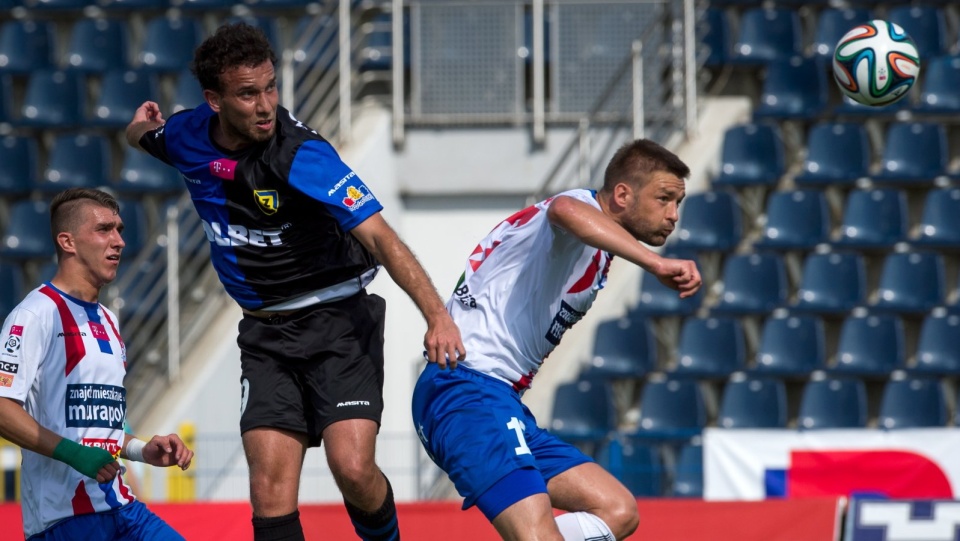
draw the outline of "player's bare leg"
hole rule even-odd
[[[493,519],[492,523],[502,538],[506,541],[565,541],[556,525],[549,495],[542,493],[538,493],[527,497],[511,505]]]
[[[584,463],[568,470],[552,478],[547,485],[553,507],[570,512],[584,512],[595,516],[603,521],[617,540],[622,540],[635,531],[639,523],[639,517],[636,500],[629,490],[612,475],[595,463]]]
[[[263,427],[245,431],[242,438],[250,475],[250,496],[254,517],[254,537],[270,535],[272,539],[304,539],[298,513],[298,492],[303,459],[307,446],[307,435],[280,429]]]

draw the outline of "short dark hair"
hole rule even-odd
[[[84,202],[88,202],[111,209],[115,214],[119,214],[120,208],[116,199],[110,194],[99,189],[83,188],[71,188],[55,194],[50,206],[51,234],[59,256],[60,250],[59,245],[56,240],[60,232],[75,232],[81,220],[81,216],[78,211]]]
[[[620,147],[611,159],[605,171],[604,178],[603,190],[610,191],[619,182],[632,181],[639,187],[643,186],[649,178],[650,174],[659,171],[668,172],[682,179],[686,179],[690,173],[689,167],[675,154],[662,146],[648,139],[640,139],[627,143]]]
[[[243,66],[250,67],[258,66],[268,60],[274,65],[278,61],[269,41],[262,30],[243,22],[221,25],[213,35],[209,37],[195,50],[194,59],[190,68],[204,90],[222,91],[220,75],[230,69]]]

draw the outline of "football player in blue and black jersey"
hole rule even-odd
[[[392,488],[373,458],[383,406],[384,360],[383,350],[384,300],[365,291],[381,265],[418,306],[428,325],[424,343],[429,360],[452,368],[465,353],[460,334],[422,266],[381,215],[382,206],[365,183],[340,158],[329,142],[278,104],[275,55],[260,29],[240,23],[221,27],[197,48],[192,69],[202,88],[206,103],[164,119],[156,102],[144,102],[125,131],[128,143],[180,170],[209,240],[212,262],[225,288],[243,310],[238,341],[241,351],[241,433],[249,469],[255,540],[304,540],[298,509],[299,478],[306,449],[324,444],[329,465],[359,537],[364,540],[396,540],[400,539]]]

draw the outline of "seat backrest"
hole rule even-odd
[[[677,461],[673,484],[673,496],[698,498],[703,496],[703,446],[698,442],[692,442],[681,447]]]
[[[124,229],[122,235],[125,245],[122,253],[123,257],[126,261],[131,261],[143,248],[146,244],[148,239],[148,229],[147,212],[143,205],[139,200],[133,199],[123,199],[118,202],[120,205],[120,217],[124,225]]]
[[[873,19],[871,10],[862,7],[852,8],[831,8],[822,9],[817,17],[813,45],[813,53],[817,56],[824,58],[832,58],[833,52],[838,42],[848,31],[856,26],[867,22]]]
[[[743,314],[760,314],[769,312],[785,303],[788,292],[788,283],[783,259],[779,255],[770,253],[731,254],[724,263],[722,275],[723,289],[719,302],[714,308],[717,312]]]
[[[950,375],[960,375],[960,314],[934,311],[923,320],[917,345],[915,370],[930,373]]]
[[[818,62],[798,55],[775,59],[768,63],[760,99],[760,104],[754,112],[755,115],[785,118],[800,118],[817,116],[826,107],[829,97],[826,74]]]
[[[201,42],[202,30],[198,21],[188,17],[180,17],[172,18],[165,16],[159,16],[147,21],[145,40],[138,57],[143,68],[167,72],[179,72],[187,69],[192,61],[194,49]]]
[[[721,170],[714,183],[738,185],[774,185],[785,172],[784,151],[779,129],[769,124],[756,124],[752,123],[734,126],[726,130],[721,152]]]
[[[146,153],[128,146],[124,148],[124,159],[117,185],[120,191],[132,193],[154,193],[169,194],[182,192],[184,188],[183,182],[177,170]]]
[[[905,367],[905,334],[903,323],[898,317],[888,314],[872,314],[863,316],[848,316],[842,323],[837,347],[835,372],[875,376],[885,376],[897,369]]]
[[[607,382],[597,379],[588,378],[558,385],[555,391],[550,429],[557,436],[567,440],[599,440],[605,438],[609,432],[615,429],[617,424],[615,405],[611,388]]]
[[[822,320],[814,316],[800,315],[791,315],[786,317],[775,317],[767,319],[762,328],[760,342],[757,350],[755,370],[759,373],[787,376],[805,376],[826,366],[825,328]]]
[[[903,312],[924,312],[944,303],[945,297],[945,271],[943,257],[935,252],[916,251],[889,254],[884,261],[874,308]]]
[[[700,289],[692,297],[680,298],[679,293],[663,284],[653,274],[645,273],[640,277],[640,286],[639,301],[633,311],[637,315],[657,317],[662,316],[682,316],[691,315],[699,309],[703,301],[704,289]],[[692,260],[699,270],[701,268],[697,256],[692,252],[678,249],[674,246],[666,246],[660,254],[664,257]]]
[[[24,194],[32,189],[37,178],[38,156],[38,149],[36,140],[30,137],[4,136],[0,140],[0,164],[4,164],[0,169],[0,195],[16,196]]]
[[[952,56],[942,56],[931,59],[924,65],[924,76],[919,100],[921,107],[926,107],[944,110],[960,110],[960,96],[955,92],[955,88],[960,88],[960,56],[954,55]]]
[[[691,194],[684,199],[679,220],[672,244],[677,247],[699,250],[724,251],[734,248],[740,241],[742,232],[741,225],[741,212],[736,196],[728,192],[715,190]]]
[[[656,343],[648,321],[638,317],[625,317],[601,322],[594,333],[594,343],[590,366],[591,373],[612,377],[641,377],[656,366]]]
[[[954,247],[960,244],[960,188],[941,188],[929,190],[926,195],[923,211],[918,228],[919,236],[915,241],[924,244],[946,247]]]
[[[860,428],[865,426],[867,416],[866,387],[861,379],[821,376],[810,380],[805,386],[801,397],[798,421],[798,427],[802,429],[847,428]]]
[[[838,244],[854,247],[867,248],[886,248],[906,239],[907,230],[907,200],[904,192],[894,189],[873,189],[871,190],[853,190],[848,194],[839,233]]]
[[[85,107],[86,94],[83,82],[78,72],[42,69],[32,73],[29,78],[25,93],[20,122],[29,125],[59,129],[77,126],[81,124]]]
[[[926,427],[941,427],[946,425],[948,417],[947,407],[944,393],[939,381],[935,379],[910,377],[900,374],[886,383],[881,400],[877,426],[887,429]]]
[[[143,71],[120,69],[107,71],[103,76],[100,96],[94,108],[92,120],[97,123],[106,125],[119,127],[127,125],[137,109],[145,100],[158,101],[158,80],[153,75]]]
[[[816,190],[773,191],[768,198],[766,208],[766,219],[759,245],[770,248],[795,249],[810,248],[828,240],[830,229],[830,216],[827,201],[823,192]]]
[[[677,365],[672,374],[679,377],[696,377],[700,378],[725,377],[743,368],[746,356],[743,329],[738,319],[732,318],[706,317],[708,318],[688,318],[683,323],[677,348]]]
[[[5,319],[17,304],[22,300],[23,294],[23,273],[20,265],[12,262],[0,262],[0,319]]]
[[[654,497],[661,496],[662,488],[663,467],[658,447],[642,443],[616,439],[612,439],[601,447],[597,455],[597,463],[612,474],[629,489],[635,497]]]
[[[111,159],[109,142],[102,135],[80,133],[78,134],[64,134],[56,137],[51,151],[48,165],[43,174],[38,188],[48,192],[54,192],[73,187],[84,187],[93,188],[109,184]]]
[[[823,313],[843,313],[863,304],[866,299],[866,267],[863,257],[858,253],[831,252],[833,253],[811,253],[805,259],[795,307],[802,310]]]
[[[127,67],[127,35],[125,23],[118,19],[95,18],[97,19],[84,18],[78,20],[74,23],[68,48],[64,60],[64,65],[71,69],[87,72],[101,73],[111,69],[121,69]]]
[[[36,258],[53,255],[54,251],[48,209],[48,203],[39,201],[21,200],[11,206],[9,224],[3,234],[0,244],[0,253],[5,258]]]
[[[908,34],[915,44],[920,58],[932,58],[942,55],[947,49],[947,34],[946,19],[942,10],[936,6],[900,5],[891,7],[887,11],[887,21],[898,25]]]
[[[797,184],[818,184],[843,182],[851,184],[858,179],[868,176],[871,157],[871,151],[866,130],[862,124],[823,122],[813,126],[807,138],[807,154],[804,160],[802,173],[797,179]]]
[[[191,109],[196,107],[205,101],[202,89],[198,81],[189,70],[182,71],[177,74],[176,84],[173,99],[171,105],[171,112],[177,112],[184,109]]]
[[[949,157],[946,132],[943,124],[930,122],[895,122],[890,125],[887,131],[881,162],[882,172],[878,178],[881,182],[884,178],[897,179],[930,181],[936,177],[945,174]]]
[[[644,385],[640,399],[640,416],[637,434],[643,436],[686,439],[700,432],[706,421],[706,415],[702,395],[696,381],[692,380],[663,378],[650,378]]]
[[[704,61],[705,66],[719,66],[725,63],[730,53],[730,25],[722,8],[708,7],[704,13],[703,34],[700,42],[707,46],[709,50]]]
[[[55,34],[54,29],[48,21],[29,19],[16,19],[5,22],[0,28],[0,69],[7,72],[18,73],[28,73],[37,69],[51,68],[54,62],[53,53],[56,49]]]
[[[786,426],[787,418],[786,386],[782,380],[768,377],[756,377],[748,376],[743,373],[735,373],[730,379],[724,388],[718,415],[718,426],[722,428],[782,428]]]
[[[740,59],[748,59],[763,63],[776,59],[800,54],[802,33],[799,16],[796,10],[777,8],[752,8],[743,12],[740,19],[740,31],[733,51]]]

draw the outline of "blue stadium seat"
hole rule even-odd
[[[926,316],[922,324],[916,350],[916,363],[913,370],[919,373],[956,376],[960,374],[960,314],[936,310]]]
[[[697,441],[686,444],[681,447],[677,461],[673,483],[673,496],[695,498],[700,498],[703,494],[703,448],[701,443]]]
[[[702,61],[705,66],[714,67],[721,66],[726,63],[730,53],[731,29],[724,10],[713,7],[709,7],[705,10],[703,27],[704,31],[700,42],[707,47],[706,56]]]
[[[925,62],[923,66],[923,76],[919,103],[914,109],[919,112],[934,114],[955,114],[960,112],[960,93],[956,92],[960,85],[960,55],[936,57]]]
[[[689,195],[683,200],[681,216],[671,245],[680,248],[703,251],[726,251],[736,247],[741,237],[741,211],[735,195],[724,191],[707,191]]]
[[[746,354],[743,330],[739,320],[732,318],[706,317],[708,318],[688,318],[683,322],[677,347],[677,365],[670,374],[676,377],[709,378],[725,378],[744,367]]]
[[[932,378],[907,377],[903,372],[896,372],[886,384],[881,399],[878,420],[878,427],[886,429],[919,428],[926,427],[942,427],[947,424],[948,414],[945,396],[939,381]]]
[[[129,124],[137,108],[146,100],[159,102],[159,82],[156,77],[145,71],[119,69],[106,72],[103,76],[100,96],[94,108],[91,123],[102,126],[117,128],[121,128]]]
[[[827,8],[820,11],[817,17],[813,42],[813,54],[824,63],[824,68],[829,68],[835,47],[841,37],[857,25],[873,20],[871,10],[863,7],[855,8]]]
[[[873,190],[853,190],[848,194],[838,237],[833,243],[841,247],[859,249],[887,249],[899,242],[907,240],[907,202],[905,193],[895,189],[875,189]]]
[[[26,74],[39,69],[52,68],[54,61],[53,53],[56,49],[54,26],[49,22],[44,20],[24,19],[15,19],[4,22],[0,29],[0,70],[11,73]]]
[[[873,309],[903,313],[923,313],[943,304],[945,299],[945,271],[943,258],[937,252],[917,252],[890,253],[884,260],[876,301],[873,305]]]
[[[124,159],[119,178],[116,184],[119,192],[135,194],[148,194],[152,193],[167,194],[183,193],[184,185],[177,170],[144,152],[125,146],[124,151]]]
[[[360,52],[361,58],[357,67],[360,72],[390,70],[392,66],[393,53],[392,48],[392,21],[393,17],[391,12],[382,12],[375,15],[360,31],[366,33],[363,37],[363,46]],[[532,49],[529,57],[532,56]]]
[[[4,164],[0,169],[0,196],[9,197],[16,197],[24,195],[32,189],[37,178],[38,158],[38,147],[35,139],[30,137],[5,136],[0,139],[0,164]]]
[[[21,4],[28,9],[32,11],[61,11],[66,12],[75,11],[79,13],[83,8],[93,4],[93,0],[21,0]]]
[[[185,10],[210,11],[227,11],[238,2],[234,0],[170,0],[171,6]]]
[[[86,95],[83,81],[78,72],[42,69],[32,73],[29,78],[19,121],[23,126],[54,129],[64,129],[78,126],[82,123]]]
[[[858,253],[833,252],[835,253],[812,253],[805,259],[796,301],[793,306],[795,310],[822,314],[844,314],[866,302],[866,265],[862,256]]]
[[[783,305],[787,299],[788,285],[785,267],[782,259],[778,254],[764,253],[730,255],[724,263],[722,275],[723,289],[719,302],[713,309],[718,313],[737,314],[765,314]]]
[[[826,365],[826,346],[824,324],[818,317],[807,315],[789,315],[789,316],[768,318],[763,325],[759,344],[756,355],[756,363],[753,372],[762,375],[772,375],[782,377],[805,377],[817,370],[823,369]]]
[[[729,61],[736,64],[763,65],[777,59],[802,54],[802,32],[800,19],[797,10],[778,8],[752,8],[744,11],[740,18],[740,30],[733,49],[734,55]]]
[[[186,70],[180,72],[177,76],[176,86],[173,99],[171,105],[171,111],[174,113],[184,109],[192,109],[204,103],[205,99],[200,84],[190,71]]]
[[[873,180],[878,183],[896,183],[922,185],[930,185],[937,177],[946,175],[949,156],[945,128],[942,123],[924,122],[891,123],[887,131],[881,162],[882,166],[881,171],[873,176]]]
[[[902,321],[897,316],[886,314],[871,314],[860,316],[850,316],[845,319],[841,327],[836,356],[836,364],[832,371],[839,373],[873,377],[887,377],[892,371],[905,367],[905,332]]]
[[[649,324],[647,320],[639,317],[626,317],[601,322],[595,330],[593,351],[590,363],[589,374],[607,377],[639,378],[656,366],[656,342]]]
[[[276,54],[278,54],[283,51],[283,45],[280,35],[279,24],[276,18],[268,16],[255,16],[249,14],[245,15],[235,15],[230,17],[223,21],[223,24],[233,24],[241,22],[260,29],[267,38]]]
[[[3,258],[26,259],[52,256],[55,252],[53,244],[47,202],[28,200],[21,200],[11,205],[9,225],[3,233],[0,243],[0,254]]]
[[[641,274],[639,301],[633,312],[638,315],[654,317],[675,316],[686,316],[691,315],[699,309],[702,303],[704,295],[703,288],[691,297],[681,299],[678,292],[662,284],[656,277],[649,273]],[[683,251],[671,246],[664,249],[660,254],[665,257],[693,260],[699,269],[701,267],[695,254]]]
[[[755,118],[792,119],[809,119],[819,116],[826,108],[829,98],[827,75],[818,61],[800,56],[776,59],[768,63],[759,104],[753,113]]]
[[[663,468],[658,447],[637,442],[616,439],[612,439],[601,447],[597,455],[597,463],[613,475],[629,489],[635,497],[661,497],[662,487]]]
[[[269,9],[272,8],[280,9],[305,7],[312,3],[316,3],[318,0],[255,0],[250,2],[254,7],[254,9],[265,8]]]
[[[943,189],[932,189],[927,192],[917,235],[911,242],[916,245],[946,249],[954,249],[960,247],[960,188],[947,188]]]
[[[809,249],[828,240],[830,229],[830,214],[826,198],[822,191],[815,190],[776,191],[769,195],[766,207],[766,220],[761,237],[753,244],[757,248],[782,249]]]
[[[921,59],[932,58],[944,54],[947,50],[947,36],[948,36],[945,13],[939,7],[918,5],[903,5],[889,8],[886,17],[888,21],[898,25],[909,35],[916,45]]]
[[[13,110],[14,96],[14,84],[13,77],[9,74],[0,72],[0,125],[6,127],[15,122],[16,118]]]
[[[617,426],[616,410],[612,390],[607,382],[599,379],[582,378],[576,381],[561,384],[556,387],[553,403],[550,431],[558,437],[570,442],[590,441],[597,442],[604,440]]]
[[[721,169],[718,177],[713,180],[714,185],[742,186],[753,185],[763,185],[772,186],[776,184],[785,171],[784,150],[779,127],[767,124],[747,124],[731,127],[725,132],[721,155]]]
[[[658,376],[651,376],[644,385],[639,402],[640,417],[638,429],[629,436],[643,439],[660,440],[686,440],[700,433],[706,422],[706,413],[702,395],[696,381],[684,379],[670,379]]]
[[[200,44],[203,32],[199,22],[193,18],[158,16],[149,20],[146,25],[146,32],[143,45],[139,54],[138,59],[144,69],[155,70],[161,72],[182,72],[188,69],[192,61],[195,48]]]
[[[43,191],[52,193],[73,187],[82,187],[95,188],[100,186],[109,185],[111,156],[109,143],[102,135],[78,134],[63,134],[56,138],[50,153],[49,161],[38,186]]]
[[[68,49],[64,58],[64,64],[71,69],[87,72],[100,73],[113,69],[121,69],[127,67],[128,40],[126,27],[124,22],[118,19],[95,18],[97,19],[80,19],[75,22],[72,30]]]
[[[136,199],[122,199],[118,201],[120,208],[120,217],[124,225],[124,229],[122,233],[122,237],[125,243],[123,251],[123,258],[128,261],[132,260],[144,247],[148,241],[148,229],[147,212],[142,202]]]
[[[807,152],[801,173],[794,179],[798,185],[836,185],[852,186],[859,179],[868,177],[871,158],[870,144],[866,130],[862,123],[845,123],[821,122],[812,127],[807,138]]]
[[[23,299],[23,273],[20,264],[9,262],[0,262],[0,319],[5,319],[13,309]]]
[[[144,11],[159,10],[167,8],[169,4],[167,0],[97,0],[97,4],[102,8],[109,11],[123,12],[138,11]]]
[[[786,387],[783,380],[777,378],[748,376],[742,372],[733,374],[724,388],[718,414],[717,426],[721,428],[741,429],[760,428],[785,428],[787,421],[787,408]]]
[[[803,429],[851,428],[863,428],[866,424],[867,412],[866,389],[863,380],[852,378],[829,377],[817,372],[805,386],[801,397],[798,421],[798,428]]]

